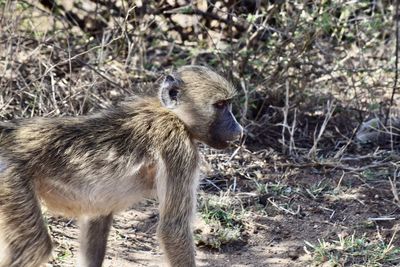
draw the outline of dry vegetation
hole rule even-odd
[[[154,94],[155,90],[148,86],[173,69],[186,64],[205,64],[218,70],[235,83],[239,93],[234,110],[247,131],[245,143],[224,152],[203,148],[205,164],[198,205],[199,217],[195,232],[201,266],[396,266],[400,263],[399,233],[400,205],[399,192],[400,161],[397,129],[399,125],[398,102],[397,85],[396,28],[396,4],[391,1],[316,1],[200,0],[196,1],[174,0],[146,1],[94,0],[66,1],[59,0],[21,1],[0,0],[0,118],[4,120],[35,116],[61,116],[86,114],[136,94]],[[155,266],[160,257],[154,234],[157,219],[156,202],[151,201],[116,218],[110,241],[107,266]],[[76,222],[49,216],[48,223],[57,247],[51,266],[73,266],[76,255]]]

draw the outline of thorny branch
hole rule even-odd
[[[387,124],[390,114],[391,107],[393,106],[394,98],[396,91],[398,80],[398,61],[399,41],[399,4],[400,0],[396,0],[396,11],[395,16],[396,34],[396,38],[395,57],[395,78],[390,101],[390,105],[388,109],[387,110],[385,121],[385,125],[387,125]]]

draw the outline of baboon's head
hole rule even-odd
[[[179,69],[175,73],[166,76],[161,86],[160,93],[160,98],[163,105],[167,108],[171,110],[184,122],[192,136],[196,139],[212,147],[220,149],[227,147],[230,141],[234,141],[241,136],[243,129],[232,114],[231,107],[231,101],[235,94],[235,89],[227,80],[216,73],[205,67],[199,66],[186,66]]]

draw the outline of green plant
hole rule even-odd
[[[354,266],[352,267],[360,266],[395,266],[390,264],[400,258],[400,249],[392,244],[393,238],[387,243],[380,241],[373,241],[368,239],[366,233],[360,237],[358,237],[354,234],[347,236],[339,235],[337,240],[326,241],[324,240],[318,240],[318,244],[313,244],[305,240],[306,246],[306,251],[312,255],[314,265],[317,266],[324,264],[324,266]]]
[[[228,196],[215,196],[207,197],[203,196],[199,198],[200,207],[199,212],[200,210],[201,217],[205,224],[205,226],[195,237],[197,244],[208,246],[212,248],[220,248],[221,246],[241,239],[241,233],[244,227],[243,220],[245,215],[242,209],[237,207],[234,202],[233,199]]]

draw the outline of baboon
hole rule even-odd
[[[242,135],[242,128],[231,113],[231,100],[235,93],[233,86],[224,78],[204,66],[185,66],[166,76],[160,86],[159,97],[142,97],[124,102],[112,108],[93,115],[61,118],[29,118],[0,124],[0,267],[36,267],[47,261],[51,253],[52,243],[43,218],[39,202],[43,202],[49,210],[67,216],[77,218],[80,223],[80,246],[77,264],[82,267],[101,266],[105,255],[107,238],[114,214],[128,208],[143,198],[157,197],[159,201],[159,218],[157,234],[168,265],[176,267],[186,267],[195,266],[195,251],[192,238],[191,221],[195,208],[196,189],[198,181],[199,156],[196,142],[201,142],[218,149],[224,148]]]

